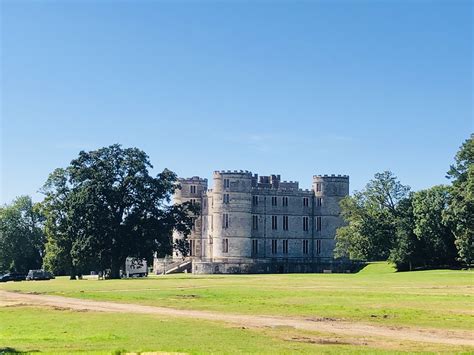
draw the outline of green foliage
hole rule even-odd
[[[430,266],[451,265],[455,262],[456,252],[453,235],[449,227],[443,220],[443,215],[447,209],[449,194],[449,188],[445,186],[435,186],[429,189],[419,191],[414,194],[413,203],[413,212],[415,223],[414,233],[421,243],[423,249],[422,252],[425,263]]]
[[[337,230],[335,256],[366,260],[386,260],[387,258],[395,264],[398,270],[411,270],[415,268],[428,268],[457,265],[456,259],[467,265],[471,265],[474,257],[474,134],[462,144],[448,175],[452,180],[452,186],[437,186],[414,193],[409,193],[409,188],[401,184],[391,172],[376,174],[374,179],[369,182],[364,190],[341,200],[341,214],[347,224]]]
[[[459,260],[468,265],[473,264],[474,254],[474,134],[471,134],[470,138],[465,141],[456,155],[454,163],[448,172],[448,178],[452,179],[451,198],[449,204],[449,209],[445,215],[446,221],[452,225],[455,238],[455,244],[458,251]]]
[[[111,278],[117,278],[126,258],[130,256],[151,260],[154,252],[171,253],[172,245],[171,234],[174,229],[186,236],[190,233],[192,222],[192,215],[198,212],[196,206],[189,204],[169,205],[171,195],[178,187],[176,174],[166,169],[156,177],[150,176],[148,171],[152,166],[147,155],[137,148],[122,149],[120,145],[113,145],[95,151],[87,152],[81,151],[66,169],[58,169],[51,174],[43,189],[46,196],[44,203],[47,219],[46,227],[48,239],[46,264],[49,268],[68,269],[72,277],[76,273],[93,268],[100,270],[111,269]]]
[[[449,198],[449,188],[446,186],[435,186],[429,189],[419,191],[413,194],[408,198],[400,202],[397,208],[398,212],[397,223],[397,238],[390,255],[390,260],[396,264],[398,270],[411,270],[414,268],[424,268],[456,265],[456,252],[453,235],[443,216],[446,212]]]
[[[0,271],[5,271],[7,270],[27,273],[29,269],[37,269],[41,267],[44,242],[44,237],[42,227],[43,217],[38,205],[33,203],[29,196],[22,196],[15,199],[11,204],[0,207]]]
[[[393,173],[387,171],[375,174],[374,179],[369,182],[363,191],[357,192],[352,196],[345,197],[341,202],[341,214],[348,225],[338,229],[336,235],[336,244],[335,253],[336,257],[348,257],[352,259],[369,260],[387,260],[396,238],[396,222],[398,214],[397,207],[398,202],[407,197],[409,193],[409,187],[401,184]]]
[[[399,271],[404,270],[412,270],[415,266],[420,264],[421,257],[420,252],[420,242],[414,232],[415,226],[415,219],[413,213],[413,194],[411,194],[406,198],[398,203],[397,209],[396,230],[396,241],[390,252],[389,260],[394,263]]]

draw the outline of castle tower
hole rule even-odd
[[[204,179],[195,176],[191,178],[180,178],[178,181],[181,187],[182,188],[176,190],[173,196],[173,204],[180,204],[186,202],[192,202],[200,205],[202,210],[203,202],[203,198],[207,189],[208,181]],[[202,213],[196,217],[193,228],[190,235],[187,237],[190,244],[190,257],[200,257],[202,253]],[[175,232],[173,234],[173,241],[183,237],[179,233]],[[174,257],[180,258],[182,256],[174,254]]]
[[[212,257],[214,261],[223,259],[234,260],[251,257],[251,197],[252,175],[249,171],[215,171],[213,176],[214,184],[212,192],[212,206],[208,206],[212,221],[212,229],[210,232],[210,238],[213,244],[212,251]]]
[[[315,238],[320,241],[314,246],[317,256],[332,258],[335,244],[334,238],[336,233],[337,228],[343,225],[343,220],[340,215],[340,208],[339,203],[343,198],[349,194],[349,177],[345,175],[314,175],[312,187],[315,195],[314,208],[314,214]]]

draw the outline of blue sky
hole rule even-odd
[[[166,167],[185,177],[196,175],[211,178],[213,170],[228,169],[250,170],[261,175],[277,173],[287,180],[299,180],[302,188],[310,188],[312,174],[350,174],[351,190],[360,189],[377,172],[389,169],[415,190],[446,182],[445,175],[459,146],[474,129],[473,116],[472,3],[468,1],[89,1],[3,1],[1,7],[1,203],[9,202],[17,195],[28,194],[39,200],[43,197],[37,192],[53,169],[66,166],[81,150],[90,150],[115,143],[139,147],[148,153],[157,172]]]

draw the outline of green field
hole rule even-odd
[[[91,280],[71,281],[66,278],[43,282],[25,282],[0,284],[0,289],[13,291],[41,293],[71,297],[170,307],[180,309],[210,310],[215,312],[316,318],[321,317],[396,326],[453,330],[474,330],[473,305],[474,272],[468,271],[439,270],[397,273],[386,263],[373,263],[357,274],[223,275],[202,276],[184,275],[173,275],[127,280]],[[111,351],[123,349],[130,351],[169,351],[195,353],[206,352],[282,353],[303,352],[385,352],[392,350],[417,351],[421,350],[459,352],[473,350],[459,347],[402,342],[395,344],[386,344],[382,341],[365,343],[349,337],[337,337],[285,329],[243,329],[217,322],[139,315],[111,314],[25,307],[0,307],[0,348],[12,348],[17,350],[64,351],[82,350]]]

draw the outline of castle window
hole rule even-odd
[[[288,240],[283,240],[283,252],[284,254],[288,254]]]
[[[213,219],[213,215],[209,216],[211,217],[211,230],[213,230],[213,224],[214,226]]]
[[[288,216],[283,216],[283,230],[287,231],[288,229],[289,222],[288,221]]]
[[[272,241],[272,254],[277,254],[277,241],[278,240],[274,239]]]
[[[303,240],[303,254],[308,254],[309,252],[309,240]]]
[[[192,217],[191,216],[192,224],[192,231],[195,231],[196,223],[196,219],[198,218]]]
[[[283,197],[282,200],[282,204],[284,207],[288,206],[288,197]]]
[[[228,253],[229,249],[229,243],[228,238],[224,238],[222,241],[222,252],[224,253]]]
[[[252,196],[252,201],[254,206],[258,206],[258,196]]]
[[[195,194],[196,192],[196,186],[195,185],[191,185],[190,188],[190,192],[191,194]]]
[[[321,183],[316,183],[316,190],[317,192],[321,192],[322,191],[322,187]]]
[[[316,253],[317,255],[321,254],[321,240],[317,240],[316,243]]]
[[[228,204],[230,200],[229,195],[230,194],[224,194],[223,197],[223,203]]]
[[[230,183],[229,179],[225,179],[223,180],[224,186],[225,190],[226,189],[230,187]]]
[[[308,231],[309,229],[309,217],[303,217],[303,231]]]
[[[317,206],[319,206],[317,207],[322,206],[322,199],[323,198],[319,197],[315,200],[317,201]]]
[[[190,199],[190,203],[192,204],[196,204],[196,199],[192,198],[194,199]]]
[[[253,241],[252,239],[252,253],[254,256],[258,254],[258,240],[254,239]]]
[[[272,230],[277,230],[277,216],[272,216]]]
[[[277,198],[278,197],[274,196],[272,198],[272,206],[277,206]]]
[[[223,229],[227,229],[229,226],[229,215],[226,213],[224,213],[223,216],[223,224],[222,222]]]
[[[252,229],[254,230],[258,230],[258,217],[257,215],[253,215],[252,218]]]
[[[317,231],[321,231],[322,227],[322,217],[320,216],[318,216],[317,219],[316,227]]]
[[[306,196],[304,199],[303,197],[303,205],[304,207],[308,207],[309,205],[309,200]]]

